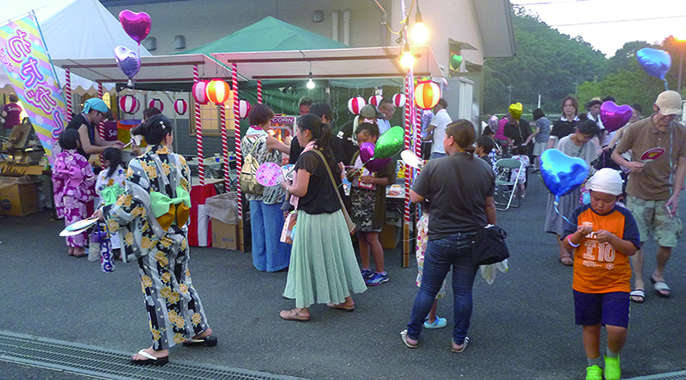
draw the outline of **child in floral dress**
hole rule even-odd
[[[123,194],[125,190],[125,185],[126,173],[123,166],[122,151],[116,148],[110,147],[103,152],[103,161],[107,168],[99,173],[96,184],[96,192],[100,200],[99,207],[114,204],[119,196]],[[110,237],[111,249],[120,249],[120,242],[118,233],[112,233]]]
[[[58,142],[63,151],[56,155],[53,165],[53,176],[54,197],[56,212],[59,218],[64,218],[66,226],[88,217],[87,203],[93,199],[95,178],[92,168],[88,162],[77,150],[80,145],[80,136],[76,130],[67,129],[60,134]],[[69,256],[82,257],[86,255],[85,248],[88,242],[87,232],[76,235],[66,237],[66,243],[69,248]]]

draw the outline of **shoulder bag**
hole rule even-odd
[[[327,170],[336,194],[337,194],[346,223],[348,230],[350,234],[354,234],[356,230],[356,225],[351,219],[346,209],[337,186],[332,172],[325,158],[321,152],[317,149],[312,150],[319,156]]]
[[[264,186],[258,183],[256,179],[256,172],[259,166],[259,162],[257,160],[252,154],[256,147],[260,143],[261,137],[259,137],[255,142],[249,153],[244,158],[244,160],[239,177],[241,191],[246,194],[258,195],[262,195],[264,191]]]

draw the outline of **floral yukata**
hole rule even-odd
[[[193,286],[188,268],[189,254],[187,235],[188,216],[182,216],[181,204],[173,204],[174,200],[186,197],[190,208],[190,171],[183,157],[173,153],[165,146],[151,145],[142,156],[132,159],[127,170],[125,193],[118,198],[115,204],[102,208],[110,232],[119,231],[123,249],[122,256],[124,261],[138,260],[139,271],[152,337],[152,348],[157,351],[167,349],[199,334],[209,327],[201,301]],[[168,214],[155,218],[156,200],[161,197],[172,201]],[[164,222],[164,217],[172,213],[170,225]],[[169,225],[165,229],[161,224]]]
[[[95,187],[96,193],[100,199],[100,203],[98,207],[114,204],[119,196],[123,194],[125,187],[126,171],[119,165],[112,176],[108,177],[109,169],[102,170],[98,175]],[[120,249],[120,241],[118,233],[111,233],[110,240],[111,248],[116,249]]]
[[[66,226],[88,217],[87,202],[93,199],[94,194],[95,177],[91,166],[83,156],[74,149],[63,151],[56,155],[53,165],[53,173],[52,178],[53,182],[55,207],[58,218],[64,218]],[[70,247],[86,247],[88,243],[88,233],[84,232],[77,235],[66,237],[66,244]]]

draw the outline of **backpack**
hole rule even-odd
[[[262,195],[264,190],[264,186],[258,183],[256,179],[256,172],[259,166],[259,162],[257,160],[252,154],[255,148],[259,143],[259,138],[255,142],[249,153],[245,157],[239,178],[241,190],[244,194]]]

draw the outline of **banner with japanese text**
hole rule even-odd
[[[0,63],[7,74],[18,97],[23,105],[37,135],[49,158],[52,158],[52,148],[61,132],[66,126],[66,111],[62,92],[57,82],[51,62],[34,13],[32,12],[22,18],[8,21],[0,27]]]

